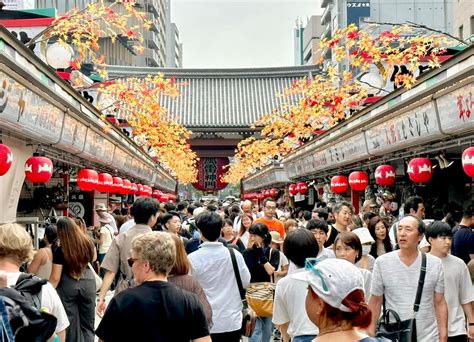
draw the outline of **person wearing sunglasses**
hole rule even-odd
[[[305,305],[308,317],[319,329],[319,333],[313,342],[352,342],[357,341],[370,342],[378,340],[361,333],[358,329],[366,329],[371,323],[371,312],[364,299],[364,284],[362,274],[356,266],[346,260],[333,258],[320,261],[315,258],[308,258],[305,262],[305,272],[296,273],[291,276],[293,279],[305,282],[308,286]]]
[[[167,277],[176,261],[176,246],[171,234],[163,232],[149,232],[135,237],[131,243],[132,251],[131,257],[127,261],[132,270],[137,286],[123,291],[112,299],[96,331],[99,341],[154,341],[158,342],[173,341],[186,341],[211,342],[208,325],[204,310],[197,296],[178,287],[168,282]]]

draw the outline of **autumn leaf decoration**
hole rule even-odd
[[[125,0],[106,3],[106,0],[100,0],[87,6],[81,10],[76,8],[65,14],[57,17],[45,31],[42,40],[48,40],[52,38],[57,38],[60,43],[69,44],[74,48],[75,52],[74,60],[69,65],[74,69],[80,69],[83,62],[90,62],[96,65],[97,71],[101,77],[106,78],[107,74],[104,62],[106,56],[102,54],[99,44],[100,39],[107,37],[111,38],[113,44],[119,39],[127,39],[133,42],[132,49],[139,54],[144,52],[144,47],[143,45],[144,39],[140,29],[149,30],[151,26],[151,21],[146,19],[144,12],[137,11],[135,2]]]
[[[346,28],[337,30],[331,39],[321,41],[321,48],[331,50],[337,62],[348,61],[352,69],[339,75],[335,67],[329,65],[323,74],[294,82],[290,88],[284,90],[283,95],[287,97],[298,95],[301,99],[298,103],[285,106],[264,116],[254,124],[254,128],[261,128],[259,138],[251,137],[240,142],[237,148],[234,162],[229,166],[228,171],[223,177],[223,181],[236,184],[243,178],[274,161],[278,161],[313,136],[332,127],[359,109],[368,95],[359,81],[355,78],[356,74],[374,69],[379,71],[384,81],[388,79],[396,65],[405,65],[410,72],[402,75],[398,74],[394,81],[396,86],[411,88],[416,81],[415,75],[421,64],[426,62],[430,68],[440,67],[439,56],[444,50],[447,40],[444,35],[414,32],[412,26],[395,26],[390,30],[374,36],[373,32],[380,26],[371,26],[363,30],[358,29],[354,24]]]
[[[174,78],[167,79],[161,74],[139,78],[133,78],[119,79],[113,82],[109,82],[99,88],[99,93],[107,99],[108,108],[101,108],[104,115],[111,110],[119,118],[126,119],[132,128],[135,140],[148,148],[151,148],[151,153],[156,156],[161,164],[182,183],[191,183],[196,180],[197,172],[195,166],[197,158],[187,142],[190,137],[191,132],[168,115],[167,109],[161,106],[159,99],[163,96],[178,97],[180,93],[179,87]]]

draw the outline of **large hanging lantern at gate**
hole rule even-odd
[[[95,170],[87,169],[82,169],[78,172],[77,177],[77,184],[80,189],[84,191],[92,191],[96,188],[99,183],[99,175]]]
[[[197,190],[206,191],[213,191],[220,190],[224,189],[228,183],[222,182],[221,178],[224,173],[225,168],[229,163],[228,157],[210,158],[204,157],[206,158],[200,158],[196,165],[198,170],[197,182],[192,184]]]
[[[298,193],[297,188],[297,184],[290,184],[288,188],[289,193],[291,196],[295,196]]]
[[[0,144],[0,176],[4,175],[8,172],[11,167],[13,159],[13,155],[11,150],[9,146],[2,144]]]
[[[99,173],[98,178],[98,183],[96,186],[96,190],[102,193],[103,193],[111,191],[111,188],[113,184],[113,179],[111,175],[107,173]]]
[[[348,180],[346,176],[341,175],[337,175],[337,176],[332,177],[330,183],[330,188],[332,192],[340,194],[346,192],[348,188]]]
[[[351,187],[354,191],[364,191],[367,186],[368,186],[369,180],[367,173],[363,171],[353,171],[349,176],[348,180]]]
[[[466,149],[465,149],[462,155],[462,166],[466,174],[471,177],[474,177],[474,147],[470,147]]]
[[[384,164],[379,166],[378,166],[375,171],[375,180],[378,185],[383,186],[391,186],[395,183],[396,175],[396,171],[394,167],[390,165]]]
[[[302,195],[306,195],[308,192],[308,187],[306,182],[299,182],[296,187],[296,191],[300,194]]]
[[[433,172],[432,171],[432,164],[429,158],[414,158],[409,161],[408,165],[407,172],[411,181],[415,183],[425,183],[429,182],[432,177]]]
[[[48,158],[43,156],[33,156],[28,159],[25,164],[25,175],[27,180],[33,183],[44,183],[48,182],[51,178],[53,174],[53,165],[52,161]]]

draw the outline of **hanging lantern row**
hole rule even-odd
[[[290,184],[288,190],[290,195],[293,196],[298,195],[296,194],[306,195],[308,192],[308,186],[306,182],[300,182],[296,184]]]
[[[91,191],[96,190],[100,192],[106,192],[124,195],[136,195],[146,197],[152,197],[164,202],[171,200],[176,200],[176,196],[173,194],[165,194],[158,190],[153,190],[151,186],[133,183],[127,179],[123,179],[119,177],[114,177],[107,173],[97,173],[96,171],[89,169],[83,169],[78,172],[77,179],[77,184],[80,189],[84,191]]]
[[[271,189],[265,189],[258,193],[257,192],[249,193],[245,193],[242,195],[242,199],[245,200],[258,200],[260,201],[265,199],[266,198],[275,198],[277,197],[279,192],[277,188],[273,188]]]

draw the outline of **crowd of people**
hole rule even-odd
[[[277,340],[298,342],[315,341],[379,341],[377,324],[386,309],[396,313],[401,320],[416,319],[416,340],[421,342],[444,341],[467,341],[474,338],[473,284],[474,256],[474,202],[465,203],[461,218],[448,211],[441,220],[426,220],[423,198],[412,196],[403,205],[404,215],[394,222],[380,215],[374,201],[365,201],[358,215],[350,202],[341,201],[330,206],[321,203],[311,211],[295,210],[279,206],[273,198],[267,198],[259,205],[251,201],[236,203],[159,203],[151,198],[138,198],[129,210],[111,213],[101,204],[95,208],[101,226],[93,230],[87,229],[82,220],[63,217],[45,228],[44,247],[33,253],[31,238],[22,226],[10,224],[0,226],[0,278],[6,286],[14,286],[23,272],[35,273],[42,280],[41,307],[58,318],[55,333],[58,341],[93,342],[97,335],[100,341],[242,341],[242,309],[248,306],[257,315],[253,331],[247,339],[251,342],[267,342]],[[247,289],[247,300],[243,302],[240,287]],[[102,319],[95,330],[95,313]],[[102,280],[98,284],[94,264]],[[113,292],[113,297],[107,305],[106,298]]]

